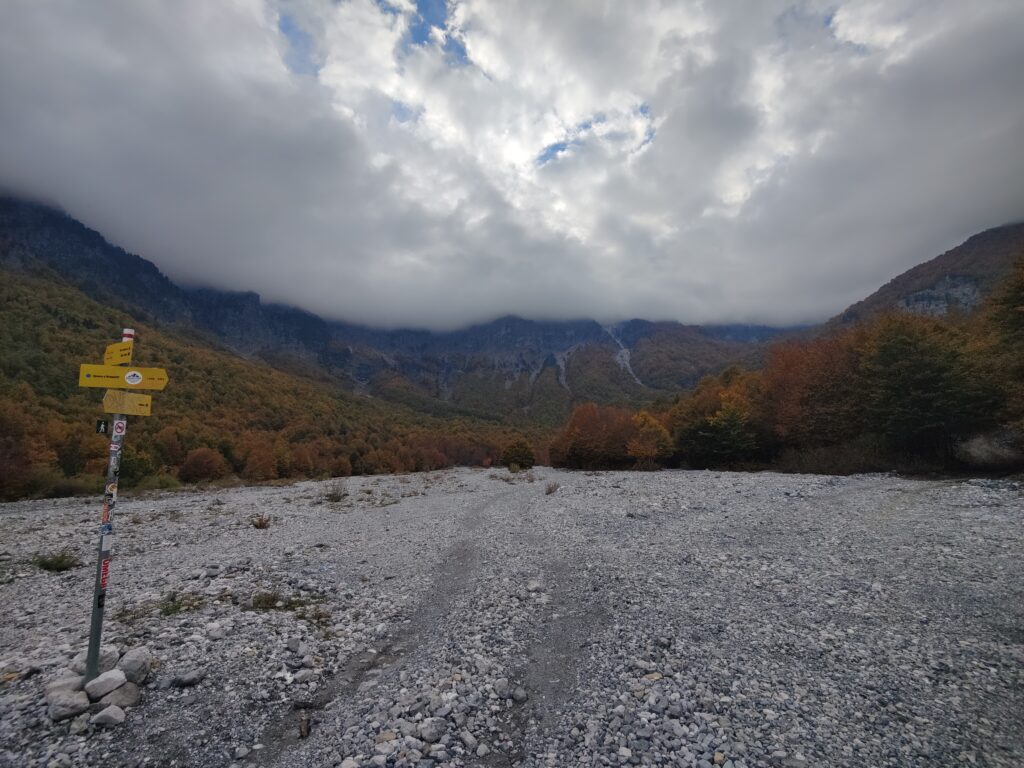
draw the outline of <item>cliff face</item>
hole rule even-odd
[[[943,315],[951,311],[970,311],[976,308],[1009,270],[1016,259],[1024,257],[1024,222],[989,229],[973,236],[960,245],[903,273],[863,300],[854,304],[830,321],[828,325],[841,325],[868,319],[877,313],[899,309],[930,315]]]

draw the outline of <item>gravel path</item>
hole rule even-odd
[[[882,766],[1021,766],[1024,757],[1024,484],[1005,481],[913,481],[883,476],[833,477],[699,472],[567,473],[542,468],[529,473],[463,469],[421,475],[159,494],[121,499],[105,640],[121,649],[148,646],[157,665],[121,726],[90,725],[88,714],[54,724],[48,716],[43,687],[66,669],[86,642],[97,500],[78,499],[0,504],[4,536],[0,557],[0,766],[264,766],[268,768],[395,766]],[[32,554],[72,546],[86,565],[64,573],[43,572],[31,563]],[[266,513],[273,520],[261,531],[249,519]]]

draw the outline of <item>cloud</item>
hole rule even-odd
[[[826,3],[566,2],[357,0],[235,0],[229,3],[41,0],[0,4],[0,187],[55,203],[121,245],[154,261],[171,277],[190,284],[249,290],[332,317],[388,326],[452,327],[509,313],[541,318],[595,317],[789,323],[823,318],[979,229],[1021,218],[1024,196],[1024,80],[1024,12],[1011,0],[981,3],[856,0]]]

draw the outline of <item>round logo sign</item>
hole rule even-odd
[[[140,384],[143,380],[142,374],[137,371],[132,370],[126,373],[124,377],[125,383],[132,385],[136,385]]]

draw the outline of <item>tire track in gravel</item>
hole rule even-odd
[[[289,710],[264,732],[261,741],[265,746],[254,763],[266,766],[279,765],[283,768],[288,764],[289,752],[306,740],[300,734],[303,718],[310,718],[309,712],[327,710],[332,704],[345,702],[354,699],[362,684],[373,678],[378,679],[396,670],[404,659],[418,644],[419,638],[435,627],[447,616],[456,600],[470,589],[472,576],[482,555],[476,539],[486,510],[498,500],[510,494],[508,490],[489,495],[457,519],[453,529],[462,532],[462,537],[449,547],[434,570],[431,584],[407,623],[403,624],[376,653],[356,654],[308,699],[294,699]]]
[[[537,621],[522,667],[514,674],[528,694],[528,704],[511,709],[505,717],[505,726],[519,746],[509,753],[493,752],[479,764],[495,768],[510,768],[528,760],[530,753],[543,748],[550,730],[557,725],[557,719],[576,692],[583,650],[591,644],[590,638],[601,629],[608,610],[604,602],[595,598],[599,587],[590,569],[580,569],[575,561],[572,542],[552,532],[541,532],[527,524],[521,533],[523,543],[545,552],[542,568],[543,587],[548,598],[545,615]]]

